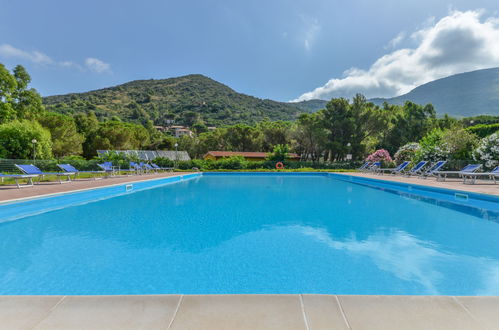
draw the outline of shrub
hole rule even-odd
[[[476,135],[466,130],[462,129],[452,129],[444,132],[442,136],[440,146],[442,149],[446,149],[450,158],[460,160],[471,159],[473,150],[477,146],[479,141]]]
[[[482,139],[479,144],[477,148],[474,150],[473,157],[476,161],[482,162],[486,168],[490,169],[498,165],[499,165],[499,133],[495,133],[491,135]]]
[[[32,140],[36,138],[37,142],[35,145],[36,158],[42,158],[47,159],[52,157],[52,145],[50,132],[42,127],[37,121],[13,121],[0,125],[0,158],[21,159],[29,159],[33,158],[33,145]]]
[[[444,134],[443,130],[439,129],[434,129],[425,135],[420,141],[420,148],[417,152],[414,160],[417,161],[423,160],[430,161],[434,161],[445,160],[449,157],[449,153],[447,147],[442,144],[442,138]]]
[[[268,155],[267,160],[277,162],[282,162],[288,159],[289,148],[287,144],[278,144],[274,146],[273,151],[273,152]]]
[[[393,161],[388,151],[384,149],[378,149],[373,153],[369,155],[366,159],[368,161],[372,162],[376,162],[380,161],[384,164],[390,163],[393,162]]]
[[[499,131],[499,123],[494,123],[496,124],[481,124],[473,126],[466,128],[466,131],[477,135],[478,137],[483,138],[496,132]]]
[[[417,154],[417,153],[421,148],[419,144],[420,143],[409,143],[399,148],[399,150],[395,153],[394,158],[395,162],[399,164],[403,162],[404,161],[412,161],[416,158]]]

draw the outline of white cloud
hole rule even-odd
[[[482,19],[483,11],[453,11],[447,16],[434,23],[411,34],[411,40],[417,44],[414,48],[403,48],[395,50],[379,58],[366,70],[355,68],[345,71],[342,78],[333,78],[324,85],[302,95],[294,101],[299,101],[319,98],[324,99],[335,97],[351,97],[356,93],[362,93],[368,97],[390,97],[406,93],[415,87],[430,81],[458,73],[480,69],[499,66],[499,18],[494,17]]]
[[[73,61],[56,61],[44,53],[37,51],[28,51],[17,48],[9,44],[0,44],[0,58],[12,58],[17,60],[30,62],[36,64],[49,65],[53,67],[60,67],[70,69],[76,69],[82,71],[88,71],[96,73],[107,73],[111,72],[110,65],[99,59],[90,57],[85,59],[84,66]]]
[[[85,65],[89,70],[93,72],[100,73],[110,72],[110,64],[106,63],[103,61],[96,58],[86,58],[85,61]]]
[[[301,18],[304,24],[305,28],[303,34],[303,45],[306,51],[310,51],[317,37],[317,36],[321,29],[321,27],[317,19],[303,16],[301,16]]]
[[[386,49],[393,49],[397,47],[405,38],[406,37],[406,33],[403,31],[399,33],[398,32],[397,36],[390,40],[388,44],[385,48]]]
[[[17,58],[29,61],[38,64],[52,64],[53,60],[45,54],[38,51],[27,51],[19,49],[9,44],[0,44],[0,56],[7,58]]]

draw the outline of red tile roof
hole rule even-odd
[[[238,156],[242,156],[246,158],[265,158],[267,157],[268,153],[264,152],[241,152],[221,151],[208,151],[208,153],[204,155],[211,155],[215,157],[223,157]],[[298,154],[294,153],[288,153],[288,157],[294,159],[299,159],[300,157]]]

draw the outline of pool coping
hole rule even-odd
[[[496,329],[499,322],[499,296],[374,296],[299,294],[273,294],[251,295],[132,295],[110,296],[0,296],[0,323],[10,329],[86,329],[91,328],[106,329],[110,328],[123,329],[228,329],[241,330],[270,329],[274,330],[361,329]]]
[[[142,180],[136,180],[128,181],[101,186],[97,187],[93,187],[71,190],[67,191],[44,194],[36,195],[34,196],[24,197],[0,201],[0,205],[10,204],[20,202],[40,199],[58,196],[76,193],[96,190],[125,185],[130,184],[155,181],[159,180],[163,180],[169,178],[183,177],[187,175],[198,174],[202,174],[202,172],[191,172],[185,173],[184,172],[177,174],[164,177],[159,177]]]

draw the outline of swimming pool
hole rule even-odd
[[[0,205],[0,294],[165,294],[286,293],[362,294],[499,295],[499,201],[497,197],[426,188],[331,174],[226,174],[210,173],[136,183],[20,202]]]

